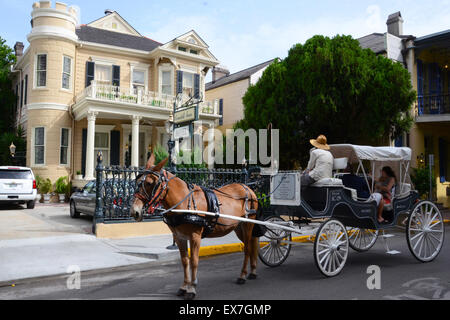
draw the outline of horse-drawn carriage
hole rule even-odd
[[[164,219],[169,226],[179,247],[186,280],[178,293],[188,299],[194,298],[196,293],[198,260],[201,238],[206,237],[220,237],[234,231],[244,244],[245,259],[237,284],[244,284],[246,279],[255,279],[257,256],[268,266],[275,267],[286,261],[293,243],[292,234],[305,235],[314,241],[314,258],[317,266],[323,274],[330,277],[339,274],[345,265],[350,247],[357,251],[368,251],[380,235],[384,240],[388,254],[395,254],[399,252],[388,248],[386,231],[396,227],[405,228],[408,246],[413,256],[420,261],[429,262],[436,258],[441,250],[444,239],[444,223],[441,213],[434,203],[420,200],[417,191],[413,191],[409,175],[411,152],[410,148],[376,147],[345,145],[330,145],[335,161],[334,178],[324,179],[306,188],[301,187],[301,171],[280,172],[271,170],[262,170],[259,180],[252,184],[235,183],[218,188],[209,189],[187,183],[162,168],[167,160],[155,166],[153,156],[149,159],[146,169],[136,179],[138,183],[131,215],[141,222],[143,209],[147,206],[164,206]],[[359,198],[357,190],[344,186],[341,171],[347,167],[347,163],[358,165],[356,173],[363,177],[369,190],[373,192],[377,169],[389,165],[396,173],[397,179],[391,203],[384,206],[383,216],[388,223],[379,223],[377,217],[377,204],[373,197],[366,199]],[[271,215],[263,219],[255,213],[261,202],[256,196],[258,185],[264,179],[270,179],[270,199]],[[254,225],[262,226],[260,234],[255,233]],[[249,259],[251,269],[250,274],[246,273]],[[190,259],[188,253],[188,241],[191,248]]]
[[[293,243],[291,233],[311,234],[311,227],[317,230],[310,239],[314,239],[314,257],[317,267],[325,276],[335,276],[340,272],[346,263],[349,247],[360,252],[369,250],[381,235],[385,243],[388,254],[400,253],[395,250],[390,250],[387,241],[392,234],[386,234],[384,231],[398,227],[405,229],[408,246],[413,256],[420,261],[428,262],[436,258],[442,247],[444,236],[444,225],[442,216],[436,205],[429,201],[421,201],[417,192],[413,190],[408,171],[411,158],[411,149],[405,148],[357,146],[353,145],[329,145],[334,158],[334,178],[321,180],[309,187],[301,189],[300,171],[278,172],[271,176],[271,208],[274,214],[264,220],[276,224],[280,224],[281,228],[268,227],[263,237],[260,237],[261,248],[259,255],[262,262],[273,267],[282,264],[286,259]],[[388,165],[395,171],[398,178],[392,197],[392,202],[384,206],[383,217],[389,222],[381,224],[377,219],[377,202],[372,198],[358,198],[357,190],[346,187],[341,178],[344,173],[339,172],[347,167],[347,162],[358,166],[356,174],[360,174],[364,178],[369,190],[373,191],[377,169]],[[367,173],[370,169],[372,176]]]

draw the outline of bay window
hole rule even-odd
[[[35,87],[46,87],[47,64],[47,55],[45,54],[38,54],[36,57],[36,66],[35,71],[36,69],[36,74],[35,79],[36,79],[35,83]]]
[[[34,136],[33,150],[34,154],[34,164],[37,165],[44,165],[45,163],[45,128],[43,127],[36,127],[33,132]]]
[[[69,90],[71,88],[72,68],[72,60],[70,57],[64,56],[63,59],[63,64],[62,83],[62,88],[65,89]]]

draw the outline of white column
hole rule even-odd
[[[139,165],[139,122],[142,118],[138,116],[133,116],[132,119],[132,149],[131,162],[131,166],[136,167],[140,166]]]
[[[94,112],[89,112],[87,118],[88,122],[87,133],[86,156],[86,165],[85,180],[94,180],[94,165],[95,157],[94,153],[95,135],[95,125],[96,117],[98,113]]]

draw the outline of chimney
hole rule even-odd
[[[23,56],[23,54],[24,44],[21,42],[16,42],[14,46],[14,49],[16,57],[18,58],[22,56]]]
[[[403,24],[404,20],[402,19],[401,12],[399,11],[390,15],[389,16],[387,22],[386,21],[387,27],[387,32],[392,35],[399,36],[403,35]]]
[[[216,66],[218,67],[214,67],[212,71],[212,81],[213,83],[220,79],[229,75],[230,73],[230,72],[226,67],[222,66]]]
[[[106,15],[112,14],[114,11],[110,9],[106,9],[104,13]]]

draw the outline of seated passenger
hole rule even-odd
[[[344,186],[348,188],[355,189],[357,192],[357,197],[363,199],[367,199],[370,197],[370,193],[369,188],[365,179],[362,177],[355,175],[354,172],[352,164],[349,163],[346,168],[344,172],[348,173],[344,175],[343,175],[342,179]]]
[[[391,203],[392,198],[392,194],[393,194],[396,181],[396,177],[391,167],[387,166],[382,168],[380,177],[378,181],[375,185],[375,191],[376,191],[373,195],[380,199],[379,209],[378,210],[378,223],[385,223],[387,222],[382,216],[384,205]]]
[[[357,190],[357,197],[361,199],[368,199],[376,202],[377,206],[377,219],[379,223],[386,223],[382,216],[384,206],[384,202],[381,193],[377,192],[370,194],[369,186],[367,184],[366,180],[362,177],[356,176],[350,163],[347,167],[346,172],[350,172],[342,177],[344,186],[350,188]]]
[[[310,143],[316,148],[311,151],[310,158],[307,168],[303,173],[301,177],[301,187],[304,188],[320,180],[327,178],[332,178],[333,162],[333,155],[329,152],[330,148],[327,144],[327,139],[324,135],[320,135],[317,139],[311,139]]]

